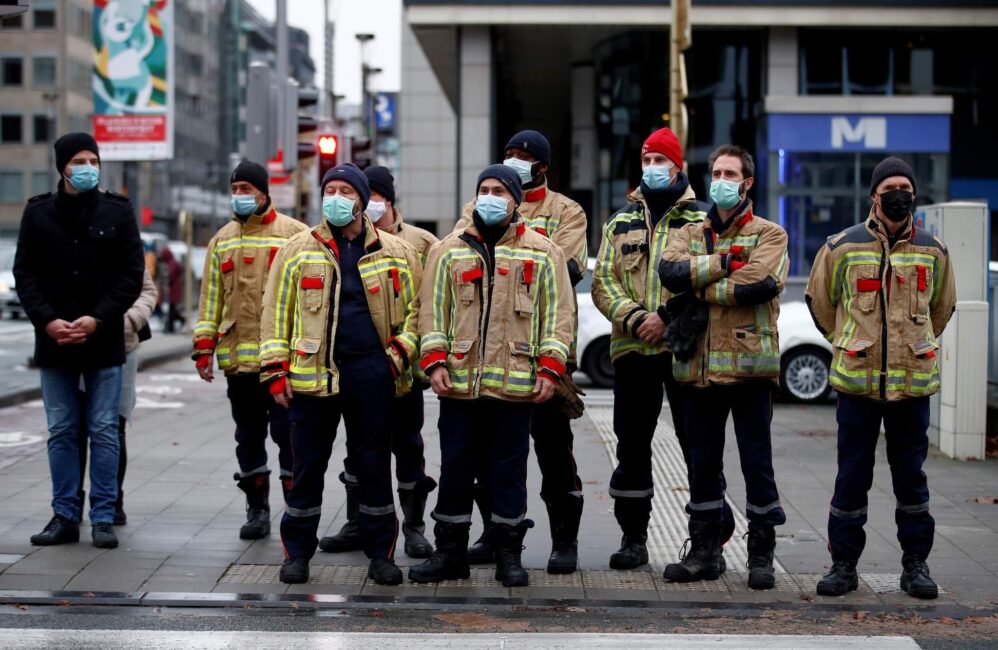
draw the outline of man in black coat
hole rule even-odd
[[[35,362],[40,368],[42,392],[49,429],[48,454],[53,486],[52,506],[55,515],[43,531],[30,539],[34,545],[50,545],[78,541],[83,504],[78,494],[80,475],[77,433],[85,425],[90,435],[91,522],[94,546],[111,549],[119,544],[113,530],[114,505],[117,497],[118,418],[122,365],[125,359],[123,316],[141,292],[144,264],[142,247],[132,206],[128,198],[98,189],[100,161],[97,143],[86,133],[70,133],[55,141],[56,165],[61,177],[57,192],[30,198],[23,213],[13,271],[19,298],[36,331]],[[81,378],[87,390],[84,398],[79,391]],[[80,422],[84,405],[87,422]]]

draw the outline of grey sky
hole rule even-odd
[[[377,37],[366,47],[369,65],[382,68],[383,72],[371,78],[372,90],[398,91],[400,86],[401,53],[400,49],[402,0],[329,0],[331,4],[331,16],[335,23],[336,34],[334,54],[334,84],[336,93],[347,95],[346,102],[355,103],[360,102],[360,47],[354,33],[374,33]],[[310,36],[311,55],[317,64],[317,85],[321,86],[323,79],[323,0],[287,0],[289,24],[306,30]],[[276,0],[248,0],[266,18],[273,19],[276,14]]]

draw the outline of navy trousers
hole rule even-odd
[[[931,551],[934,537],[934,520],[929,511],[929,495],[926,476],[922,468],[928,452],[929,397],[923,397],[884,402],[864,397],[840,394],[837,409],[838,433],[838,469],[828,522],[829,544],[833,561],[858,562],[867,540],[863,528],[867,520],[868,493],[872,485],[876,450],[882,421],[885,431],[887,457],[892,477],[893,489],[897,502],[895,513],[897,537],[904,554],[916,554],[925,561]]]
[[[280,480],[289,481],[291,477],[292,460],[290,446],[290,430],[287,410],[276,404],[265,387],[261,385],[259,373],[238,373],[226,376],[227,392],[235,425],[236,455],[240,470],[238,478],[246,477],[269,472],[266,445],[268,430],[279,451]]]
[[[317,534],[321,510],[324,479],[340,419],[345,421],[348,453],[353,458],[357,473],[360,502],[358,520],[364,540],[364,551],[369,558],[393,558],[398,528],[391,483],[390,446],[390,414],[394,397],[394,382],[385,355],[378,354],[357,359],[337,361],[340,377],[340,394],[329,397],[293,396],[290,409],[291,445],[293,456],[293,479],[281,525],[282,541],[287,558],[312,558],[318,543]]]

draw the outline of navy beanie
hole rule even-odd
[[[64,135],[57,139],[53,145],[55,152],[55,162],[56,168],[60,176],[63,174],[66,166],[75,155],[83,151],[91,151],[98,156],[98,161],[100,158],[98,144],[90,134],[82,132],[72,132]]]
[[[362,202],[362,207],[365,208],[370,200],[370,195],[371,191],[367,176],[355,164],[347,162],[339,165],[327,171],[322,180],[321,187],[321,191],[324,196],[325,187],[331,180],[339,180],[344,181],[351,185],[358,193]]]
[[[550,143],[544,135],[535,130],[524,130],[514,135],[506,145],[504,151],[516,148],[529,152],[542,163],[550,166],[551,162],[551,152]]]
[[[513,196],[516,206],[522,202],[522,184],[519,175],[509,167],[502,164],[494,164],[484,169],[479,176],[476,188],[476,195],[482,183],[486,179],[492,178],[501,182]]]
[[[243,160],[233,171],[230,178],[230,183],[241,182],[247,182],[262,193],[269,196],[269,174],[266,168],[258,163],[247,160]]]
[[[363,171],[366,176],[371,190],[380,194],[388,201],[394,204],[396,201],[394,182],[394,178],[388,169],[383,166],[370,166]]]

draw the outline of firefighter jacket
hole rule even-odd
[[[661,285],[657,267],[668,241],[678,229],[690,223],[703,222],[708,206],[697,201],[692,188],[687,188],[684,194],[653,228],[649,209],[639,189],[628,196],[630,204],[613,215],[605,225],[593,275],[592,298],[597,308],[612,324],[610,352],[613,361],[632,351],[643,355],[653,355],[669,351],[665,341],[649,346],[635,335],[644,317],[666,303],[671,294]]]
[[[696,297],[709,304],[707,329],[699,340],[693,358],[685,362],[674,360],[673,371],[677,381],[703,386],[711,384],[728,384],[750,379],[768,379],[778,383],[781,368],[777,323],[780,309],[779,296],[783,289],[788,272],[787,234],[779,225],[753,214],[751,201],[745,200],[722,233],[718,234],[710,219],[685,226],[671,236],[659,266],[659,274],[665,287],[675,294],[692,290]]]
[[[276,257],[265,295],[261,335],[261,381],[265,383],[286,377],[294,393],[317,396],[337,395],[340,391],[339,372],[332,357],[337,332],[340,290],[339,253],[329,225],[324,219],[321,224],[292,238]],[[365,288],[370,315],[396,379],[396,394],[406,394],[413,384],[410,366],[418,352],[415,301],[423,272],[417,252],[400,238],[377,231],[365,216],[365,252],[357,265]]]
[[[561,249],[566,257],[571,285],[576,286],[583,278],[587,269],[587,248],[588,224],[585,212],[579,204],[562,194],[548,189],[546,180],[542,185],[534,189],[524,191],[523,201],[518,208],[518,213],[528,228],[548,237]],[[461,217],[455,227],[455,232],[471,227],[475,201],[465,204]]]
[[[939,389],[938,338],[952,315],[956,302],[955,282],[946,247],[938,238],[912,227],[910,219],[891,248],[884,225],[872,212],[868,220],[831,237],[817,253],[806,290],[806,299],[817,327],[834,346],[829,383],[840,392],[891,400],[930,395]]]
[[[509,401],[532,401],[535,382],[540,372],[557,381],[565,371],[566,362],[575,332],[575,304],[564,256],[557,244],[530,229],[516,216],[495,246],[494,258],[474,226],[451,233],[431,250],[426,266],[427,280],[421,289],[419,322],[421,367],[427,374],[438,365],[447,365],[455,399],[491,397]]]
[[[217,232],[208,244],[200,292],[198,320],[194,328],[192,359],[215,353],[220,368],[227,374],[260,372],[260,325],[263,308],[262,299],[270,269],[277,253],[293,235],[307,229],[306,225],[279,213],[272,207],[263,215],[252,214],[245,222],[235,218]]]
[[[386,229],[386,232],[399,237],[415,248],[418,254],[421,264],[425,266],[426,261],[429,251],[439,240],[427,230],[405,223],[401,213],[398,209],[394,208],[392,216],[387,214],[381,219],[393,218],[392,225]]]

